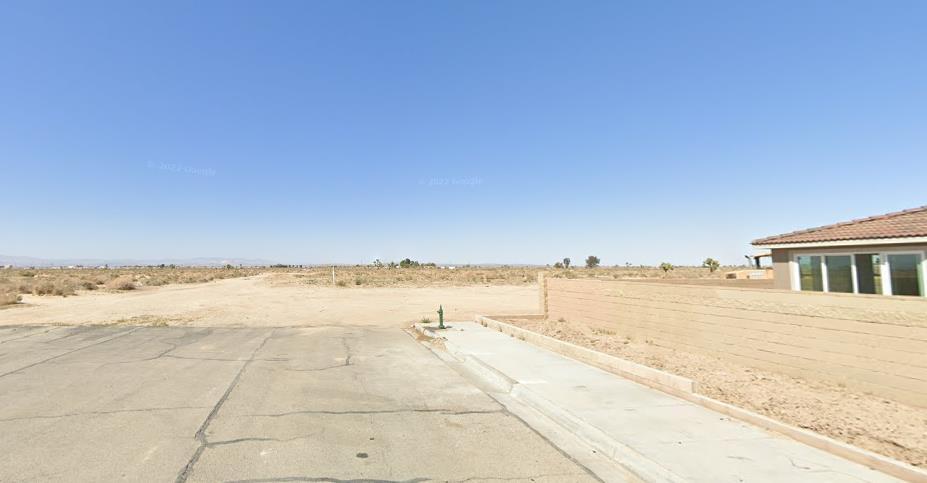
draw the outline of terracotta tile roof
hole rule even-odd
[[[927,236],[927,205],[907,210],[814,228],[753,240],[752,245],[788,244],[810,243],[815,242],[915,237]]]

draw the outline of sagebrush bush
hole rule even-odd
[[[32,294],[41,296],[42,295],[51,295],[55,289],[55,284],[49,281],[38,283],[32,286],[31,291]]]
[[[110,289],[127,291],[136,289],[135,281],[133,277],[129,275],[122,275],[115,278],[106,284],[106,287]]]
[[[7,305],[12,305],[20,302],[22,297],[18,293],[6,292],[0,292],[0,306]]]

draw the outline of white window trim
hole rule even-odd
[[[829,283],[827,273],[826,256],[850,256],[851,264],[851,272],[854,294],[859,294],[857,275],[856,259],[855,254],[876,254],[880,256],[881,264],[880,268],[882,288],[882,295],[893,295],[891,284],[891,274],[887,255],[903,255],[908,254],[920,256],[921,296],[927,298],[927,251],[905,249],[864,250],[815,252],[804,252],[796,251],[791,254],[789,265],[791,287],[793,291],[801,291],[798,257],[805,256],[821,256],[821,268],[823,293],[829,293]]]

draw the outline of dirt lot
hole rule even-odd
[[[697,381],[699,393],[749,409],[799,427],[809,429],[869,450],[886,455],[919,467],[927,466],[927,408],[917,408],[863,393],[850,391],[842,387],[749,368],[713,358],[679,351],[601,331],[576,322],[544,320],[509,319],[508,322],[536,332],[674,373]]]
[[[532,285],[481,285],[432,287],[428,288],[402,287],[325,286],[305,283],[297,274],[270,273],[259,275],[200,283],[146,287],[115,293],[104,290],[78,292],[78,296],[67,297],[24,295],[22,303],[0,309],[0,325],[56,324],[67,325],[83,324],[224,327],[262,327],[338,325],[342,324],[398,327],[426,318],[436,319],[438,306],[443,305],[447,319],[471,320],[476,312],[535,311],[538,303],[536,287]]]

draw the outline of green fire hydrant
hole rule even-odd
[[[443,306],[439,304],[439,308],[437,312],[437,313],[439,317],[439,324],[438,328],[441,329],[445,329],[444,320],[444,315]]]

